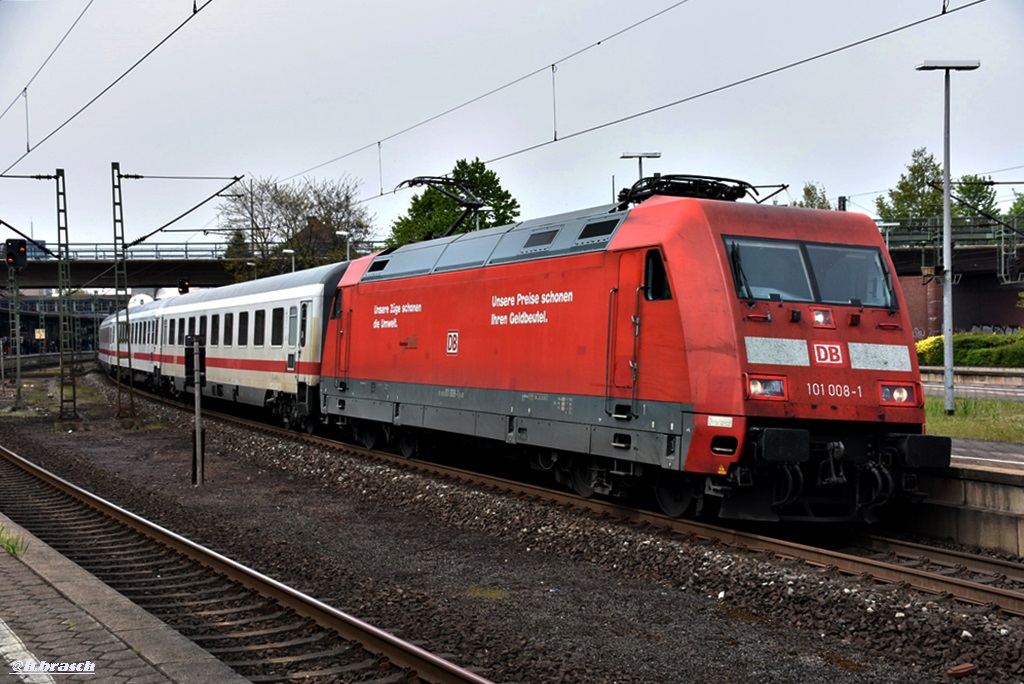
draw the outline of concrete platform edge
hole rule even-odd
[[[241,684],[249,681],[235,672],[162,621],[135,604],[1,513],[0,521],[7,531],[19,535],[30,543],[21,561],[36,574],[79,608],[90,615],[130,647],[143,659],[172,680],[185,683],[216,682],[232,682]]]

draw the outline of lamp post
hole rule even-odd
[[[350,261],[350,239],[349,241],[350,233],[347,231],[336,231],[336,235],[345,238],[346,248],[346,261]]]
[[[623,159],[631,159],[636,158],[638,161],[639,180],[643,178],[643,159],[648,158],[661,158],[661,152],[637,152],[635,153],[623,153],[620,158]]]
[[[914,67],[920,71],[936,71],[940,70],[944,72],[944,149],[943,172],[943,317],[945,408],[947,415],[955,414],[953,368],[952,246],[951,231],[950,160],[950,72],[974,70],[980,68],[980,61],[958,60],[926,60]]]
[[[282,249],[282,253],[291,255],[292,272],[295,272],[296,265],[295,262],[295,249]]]
[[[246,266],[252,267],[253,271],[253,280],[255,280],[257,275],[256,267],[256,263],[249,261],[251,262],[246,262]]]

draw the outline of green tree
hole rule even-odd
[[[793,202],[793,207],[831,210],[832,206],[827,198],[824,185],[806,181],[803,188],[802,198]]]
[[[907,167],[907,172],[901,175],[896,187],[888,191],[888,197],[880,197],[876,199],[876,210],[880,218],[885,221],[893,221],[909,219],[925,219],[943,216],[942,168],[924,147],[913,150],[911,162]]]
[[[1000,211],[997,204],[995,187],[991,183],[991,178],[968,174],[961,177],[950,193],[960,199],[958,214],[962,216],[974,217],[995,216],[999,215]]]
[[[1007,211],[1006,215],[1012,217],[1016,216],[1017,217],[1024,216],[1024,193],[1019,193],[1015,190],[1013,190],[1014,202]]]
[[[256,271],[262,276],[291,271],[293,255],[283,253],[284,248],[294,250],[296,269],[302,269],[345,259],[346,246],[353,255],[365,250],[372,226],[367,209],[357,201],[359,183],[347,177],[333,180],[305,179],[290,184],[272,179],[254,180],[231,196],[226,196],[218,209],[219,229],[231,235],[226,255],[232,263],[226,267],[239,281],[253,277],[253,267],[245,265],[250,261],[256,264]]]
[[[486,168],[483,162],[477,158],[470,162],[464,159],[458,160],[448,177],[464,184],[485,205],[478,215],[462,224],[457,232],[462,233],[494,226],[506,225],[515,221],[519,214],[519,202],[501,186],[500,180],[495,172]],[[386,240],[387,246],[393,247],[444,234],[464,211],[458,202],[435,188],[429,187],[420,194],[413,196],[407,214],[396,219],[392,225],[390,235]]]

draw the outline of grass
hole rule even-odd
[[[0,546],[13,556],[18,559],[22,558],[29,546],[29,542],[20,535],[7,531],[1,523],[0,525]]]
[[[940,397],[925,397],[926,427],[928,434],[964,438],[1020,443],[1024,442],[1024,403],[1015,401],[967,398],[956,399],[954,403],[954,415],[946,416],[944,398]]]

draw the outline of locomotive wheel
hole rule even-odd
[[[572,488],[580,497],[589,498],[593,496],[595,492],[594,488],[591,483],[590,470],[590,459],[585,457],[578,457],[573,459],[570,474]]]
[[[380,435],[380,431],[377,425],[371,421],[361,421],[356,430],[358,442],[366,449],[373,449],[376,445]]]
[[[668,478],[653,487],[654,496],[659,509],[666,515],[673,518],[678,518],[688,513],[694,502],[693,484],[688,481],[678,478]]]
[[[399,432],[398,439],[398,447],[403,457],[411,459],[418,455],[420,446],[418,436],[414,431],[406,429]]]

